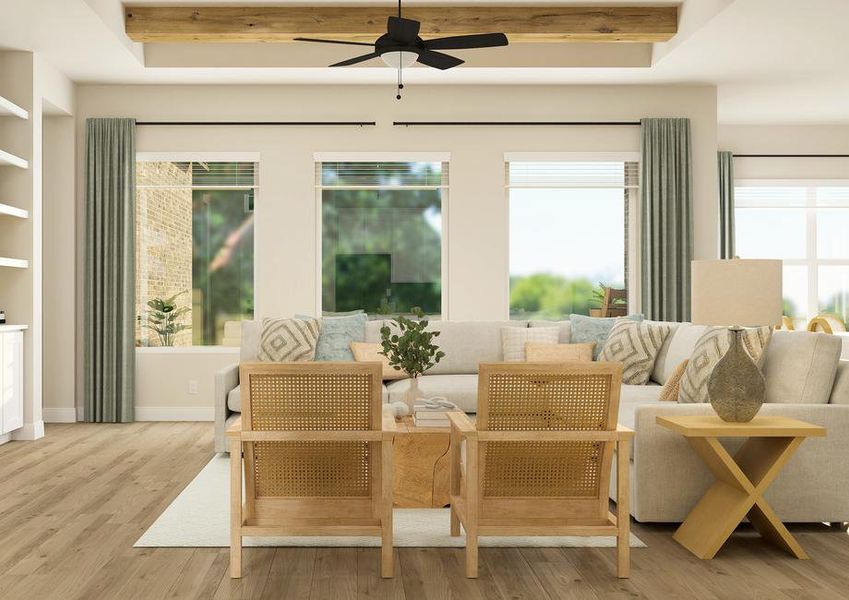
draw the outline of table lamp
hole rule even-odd
[[[729,326],[729,349],[715,366],[708,381],[708,393],[712,407],[723,420],[730,422],[747,422],[752,420],[759,410],[765,398],[765,381],[760,369],[746,350],[743,341],[744,327],[780,325],[783,311],[782,290],[782,262],[778,260],[731,259],[727,260],[696,260],[692,262],[692,323],[715,326]]]

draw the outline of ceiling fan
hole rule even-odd
[[[398,70],[398,100],[403,86],[401,78],[401,70],[411,66],[416,62],[442,70],[446,70],[463,64],[464,60],[438,51],[495,47],[508,45],[508,39],[504,33],[491,33],[455,36],[425,40],[419,37],[421,22],[401,17],[401,0],[398,0],[398,16],[388,16],[387,32],[378,38],[373,44],[362,42],[308,38],[294,38],[298,41],[364,46],[374,47],[372,52],[330,65],[330,67],[340,67],[353,65],[379,57],[388,65]]]

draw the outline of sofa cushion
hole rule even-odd
[[[845,405],[849,404],[849,361],[844,360],[840,360],[837,367],[836,374],[830,397],[830,403]]]
[[[261,321],[257,320],[247,320],[241,322],[240,362],[250,362],[257,361],[257,350],[259,343],[261,328]]]
[[[686,323],[675,324],[674,330],[666,339],[657,356],[652,374],[651,380],[662,385],[666,383],[669,378],[681,362],[690,358],[698,341],[708,326]]]
[[[524,362],[526,359],[526,352],[525,347],[528,342],[533,342],[554,345],[556,345],[559,338],[559,327],[541,328],[527,328],[505,327],[501,329],[501,335],[503,358],[504,362]]]
[[[366,313],[360,312],[343,316],[324,316],[321,320],[321,324],[315,354],[315,361],[350,361],[354,360],[351,347],[351,342],[363,342],[365,335],[365,325],[367,321]],[[295,314],[295,319],[307,320],[313,317]]]
[[[238,385],[230,391],[227,396],[227,405],[230,411],[241,413],[241,404],[240,385]]]
[[[463,411],[472,413],[476,412],[477,400],[478,376],[474,374],[447,374],[445,375],[425,375],[419,378],[419,390],[424,398],[430,398],[436,396],[442,396],[454,403]],[[389,383],[387,387],[390,402],[405,401],[407,392],[410,386],[410,380],[406,379]]]
[[[405,371],[392,367],[388,357],[382,354],[382,345],[378,343],[351,342],[351,348],[355,361],[360,362],[379,362],[382,366],[382,380],[393,380],[404,379],[409,376]]]
[[[763,371],[766,381],[766,403],[790,403],[795,404],[810,403],[823,404],[828,403],[834,382],[842,347],[841,337],[826,334],[796,331],[776,331],[767,349],[763,367]]]
[[[637,321],[643,321],[643,315],[630,315],[626,317],[612,317],[608,318],[590,317],[584,315],[570,314],[571,328],[571,342],[578,343],[595,342],[594,358],[597,359],[602,351],[611,329],[618,319],[627,319]]]
[[[501,329],[505,327],[527,328],[528,322],[523,320],[511,321],[438,321],[431,321],[428,327],[428,331],[439,331],[440,335],[433,340],[445,354],[441,361],[426,373],[430,375],[445,374],[477,374],[479,363],[499,362],[503,360],[501,337]]]
[[[543,320],[533,320],[529,322],[529,327],[533,328],[540,327],[559,327],[559,344],[567,344],[571,343],[571,322],[568,320],[559,321]]]
[[[306,362],[314,360],[321,324],[318,319],[276,318],[265,318],[262,322],[259,345],[257,349],[257,356],[260,361],[269,362]]]
[[[635,425],[635,415],[637,406],[645,404],[649,404],[660,403],[659,397],[662,387],[656,384],[648,384],[646,385],[622,385],[620,398],[618,423],[634,430]]]
[[[364,341],[367,343],[381,343],[381,337],[380,328],[387,322],[381,318],[377,320],[370,320],[366,322]]]

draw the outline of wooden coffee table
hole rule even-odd
[[[699,558],[712,559],[745,516],[765,540],[784,549],[799,559],[808,559],[807,555],[765,500],[763,494],[798,447],[808,437],[822,437],[826,435],[825,428],[794,419],[775,416],[758,416],[749,423],[728,423],[715,416],[657,416],[657,424],[682,434],[717,479],[692,510],[674,535],[675,539]],[[733,458],[719,441],[721,437],[748,438]]]
[[[449,486],[449,459],[450,429],[446,427],[416,427],[413,423],[412,417],[405,417],[398,424],[399,431],[395,437],[393,449],[394,475],[394,503],[396,507],[407,508],[440,508],[450,505]]]

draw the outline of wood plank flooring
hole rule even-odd
[[[35,442],[13,442],[0,447],[0,599],[217,599],[240,598],[277,599],[485,599],[751,598],[792,599],[849,598],[849,535],[825,526],[790,526],[812,560],[800,562],[764,544],[750,529],[740,529],[712,562],[698,560],[672,540],[673,526],[634,526],[634,532],[650,546],[632,551],[632,577],[628,581],[615,579],[615,550],[586,548],[481,549],[480,579],[465,579],[461,549],[396,549],[396,576],[392,581],[379,579],[379,550],[359,548],[245,548],[242,580],[229,579],[227,549],[134,549],[132,544],[212,457],[212,423],[140,423],[123,425],[48,425],[46,438]]]

